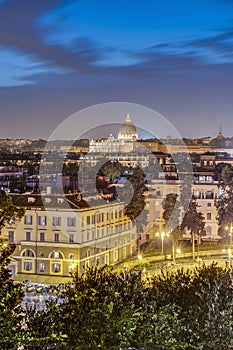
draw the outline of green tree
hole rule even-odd
[[[182,232],[180,226],[180,216],[181,214],[180,203],[178,203],[178,207],[176,204],[178,200],[178,195],[173,193],[169,194],[168,193],[162,203],[163,211],[164,209],[162,216],[165,222],[165,231],[170,233],[170,236],[172,240],[172,250],[173,260],[175,260],[175,254],[176,246],[178,241],[182,236]]]
[[[219,227],[218,233],[223,239],[227,239],[228,233],[226,229],[226,226],[230,227],[233,222],[233,166],[224,166],[221,171],[221,175],[219,179],[218,185],[219,191],[220,189],[220,194],[219,198],[215,200],[215,204],[217,211],[217,219]]]
[[[210,264],[212,265],[199,267],[194,270],[182,269],[172,272],[161,273],[161,275],[154,276],[151,284],[152,294],[156,295],[157,306],[161,308],[167,305],[176,305],[179,309],[181,318],[187,326],[188,333],[183,333],[183,340],[194,345],[199,349],[208,350],[212,349],[223,350],[228,349],[233,343],[232,339],[233,333],[232,323],[233,309],[233,299],[232,295],[233,283],[231,272],[229,269],[219,267],[216,263]]]
[[[0,235],[2,231],[2,230],[5,226],[7,224],[12,220],[15,222],[19,221],[23,216],[25,212],[24,208],[14,206],[11,197],[4,191],[0,190]]]
[[[14,349],[16,346],[18,335],[17,335],[20,331],[20,323],[21,319],[20,315],[19,306],[23,298],[23,290],[21,285],[16,285],[11,277],[11,272],[8,267],[11,255],[15,249],[15,244],[8,244],[8,242],[1,237],[0,238],[0,312],[0,324],[1,332],[0,343],[1,349]],[[13,219],[15,222],[21,219],[24,214],[24,209],[16,207],[12,204],[11,197],[3,191],[0,191],[0,235],[1,235],[2,230],[9,221]]]
[[[140,167],[136,166],[135,168],[132,168],[132,174],[128,178],[132,186],[133,190],[133,194],[130,203],[126,206],[125,211],[125,215],[129,217],[133,221],[135,222],[137,230],[137,234],[138,240],[137,239],[138,247],[138,254],[140,251],[140,243],[141,235],[143,232],[144,227],[147,223],[148,210],[144,209],[146,202],[145,192],[147,191],[146,180],[146,175]]]
[[[195,198],[192,198],[187,211],[186,211],[185,215],[181,224],[181,230],[187,229],[190,231],[192,246],[192,250],[193,260],[195,257],[195,237],[197,237],[198,241],[198,245],[199,243],[200,236],[201,237],[205,235],[205,223],[203,214],[197,210],[198,206]]]
[[[61,332],[67,335],[67,344],[71,346],[76,346],[75,349],[119,349],[119,338],[122,327],[122,323],[125,322],[135,307],[139,307],[147,302],[147,289],[143,284],[140,275],[133,274],[125,276],[123,273],[119,274],[110,270],[106,267],[88,268],[85,273],[80,276],[75,273],[73,282],[71,286],[67,286],[65,296],[66,302],[60,305],[61,323],[57,329],[57,333]]]

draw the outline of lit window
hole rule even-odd
[[[53,263],[52,266],[52,271],[56,273],[59,273],[61,268],[60,264],[58,263]]]
[[[28,261],[25,261],[24,264],[24,270],[29,271],[33,270],[32,269],[32,262]]]
[[[46,226],[46,216],[40,216],[38,217],[39,223],[39,225],[42,226]]]
[[[51,258],[56,259],[62,259],[62,254],[58,251],[53,251],[51,254]]]
[[[26,215],[24,218],[24,224],[27,225],[32,225],[32,216],[30,215]]]
[[[46,265],[44,264],[46,263],[42,262],[40,263],[39,264],[39,270],[40,272],[44,272],[45,270]]]

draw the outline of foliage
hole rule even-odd
[[[20,321],[21,317],[19,312],[17,310],[23,298],[23,291],[21,285],[15,285],[11,277],[11,272],[8,266],[10,262],[10,257],[15,249],[15,244],[8,244],[4,239],[0,238],[0,324],[1,332],[0,343],[1,349],[13,349],[16,341],[17,333],[20,329]],[[0,191],[0,234],[5,225],[11,220],[18,221],[24,214],[24,209],[15,207],[12,203],[11,198],[4,191]]]
[[[205,227],[205,221],[204,217],[202,213],[197,211],[198,206],[195,198],[192,198],[187,211],[185,215],[181,224],[181,230],[188,229],[190,232],[191,237],[192,241],[192,245],[193,259],[195,256],[195,238],[197,235],[198,239],[206,234]]]
[[[173,259],[175,259],[175,247],[177,242],[182,236],[182,232],[180,226],[180,215],[181,211],[180,207],[180,202],[178,202],[178,195],[173,193],[170,194],[167,194],[165,198],[162,203],[163,211],[164,209],[163,214],[162,216],[165,221],[166,231],[168,231],[169,232],[172,239],[173,245]]]
[[[22,301],[23,297],[23,290],[20,284],[16,285],[12,279],[8,266],[10,262],[10,256],[13,252],[15,248],[15,245],[9,245],[8,243],[1,239],[0,244],[0,326],[1,330],[0,345],[1,349],[13,349],[18,339],[18,334],[21,328],[20,326],[21,316],[19,310],[19,306]]]
[[[218,232],[220,236],[225,239],[227,238],[227,234],[228,234],[225,228],[226,224],[230,226],[233,222],[233,167],[231,166],[223,166],[221,172],[221,176],[218,183],[218,186],[220,190],[220,196],[216,201],[215,199],[215,204],[217,211],[217,219],[219,226]]]
[[[8,223],[12,220],[15,222],[21,219],[23,216],[25,212],[25,209],[16,207],[12,203],[11,197],[4,191],[2,190],[0,190],[0,233],[7,223]]]
[[[46,310],[27,309],[20,330],[14,328],[20,336],[25,349],[46,349],[50,348],[63,349],[86,349],[121,350],[125,349],[164,350],[196,349],[201,350],[225,350],[233,345],[233,283],[231,270],[213,264],[209,266],[204,265],[192,271],[181,269],[174,272],[163,272],[153,277],[151,281],[142,279],[140,274],[116,273],[106,267],[88,268],[80,277],[76,272],[73,277],[73,282],[58,289],[57,300],[48,302]],[[12,335],[12,345],[4,349],[14,348],[13,343],[14,339]],[[3,339],[8,337],[3,332]]]
[[[152,284],[152,288],[153,292],[156,296],[158,307],[162,307],[171,304],[177,305],[181,311],[181,317],[185,319],[185,322],[190,330],[189,339],[191,343],[196,345],[200,349],[207,350],[211,349],[224,350],[228,348],[232,343],[233,330],[232,326],[233,306],[233,298],[232,296],[233,282],[230,270],[218,267],[214,262],[213,265],[196,268],[194,272],[182,269],[169,273],[163,273],[159,276],[154,277]]]
[[[145,198],[145,193],[147,190],[145,175],[141,168],[138,166],[132,169],[132,174],[128,178],[133,188],[133,194],[130,203],[126,206],[125,211],[125,215],[128,216],[131,220],[135,222],[137,230],[138,240],[138,252],[140,249],[140,242],[141,234],[143,231],[143,227],[147,224],[147,220],[148,210],[144,209],[146,204]]]

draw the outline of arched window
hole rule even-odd
[[[59,251],[53,251],[51,252],[49,257],[53,259],[64,259],[64,258],[63,254]]]
[[[35,257],[35,252],[31,249],[26,249],[22,252],[22,256],[25,257]]]

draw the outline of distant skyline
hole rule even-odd
[[[163,0],[117,0],[49,0],[32,1],[26,0],[0,0],[0,138],[12,138],[47,139],[54,130],[69,116],[84,108],[97,104],[109,102],[127,102],[139,104],[153,109],[165,117],[177,130],[181,136],[193,138],[207,136],[216,137],[221,124],[224,137],[233,137],[233,0]],[[99,125],[106,123],[106,118],[97,117]],[[119,115],[119,123],[124,122],[125,115]],[[79,121],[85,130],[85,119]],[[150,131],[151,124],[144,127]],[[131,112],[132,122],[135,116]],[[109,123],[113,122],[109,115]],[[92,125],[87,125],[87,131]]]

